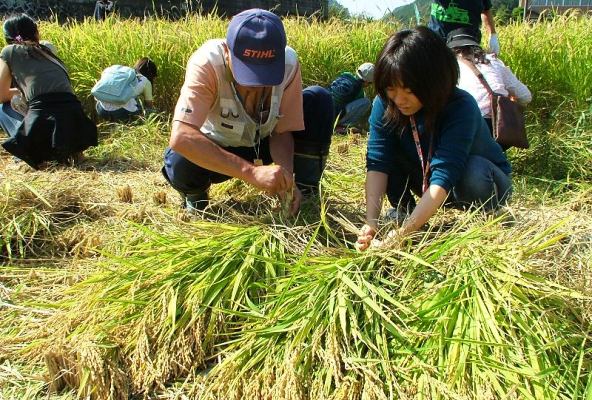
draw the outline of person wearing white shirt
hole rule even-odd
[[[531,92],[501,60],[494,53],[486,54],[479,45],[476,38],[466,28],[460,28],[450,32],[447,38],[447,44],[455,53],[458,60],[460,75],[457,86],[471,94],[477,102],[482,115],[492,132],[492,106],[489,92],[467,63],[472,63],[479,71],[494,92],[512,98],[524,107],[532,100]]]

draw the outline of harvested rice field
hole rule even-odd
[[[131,62],[147,54],[161,67],[155,89],[158,114],[129,125],[99,124],[100,145],[86,152],[85,159],[71,167],[51,166],[38,172],[13,161],[6,152],[0,153],[0,399],[262,399],[295,400],[445,399],[592,399],[592,108],[591,97],[592,20],[571,15],[533,24],[516,24],[499,28],[504,60],[532,91],[534,99],[526,114],[531,149],[508,151],[514,170],[514,194],[511,204],[498,213],[442,211],[400,248],[358,254],[353,245],[364,217],[365,132],[335,135],[319,195],[306,200],[297,218],[283,218],[277,201],[236,180],[213,186],[210,206],[202,213],[188,213],[180,208],[180,198],[161,176],[162,154],[168,142],[171,116],[189,54],[208,38],[223,36],[227,22],[207,16],[172,22],[163,20],[87,22],[71,25],[41,24],[41,35],[58,46],[80,97],[91,111],[90,87],[105,65]],[[375,58],[388,33],[399,27],[380,23],[313,22],[297,19],[285,21],[289,43],[299,53],[305,83],[326,85],[338,72]]]

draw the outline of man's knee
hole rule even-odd
[[[320,102],[324,103],[329,102],[328,104],[332,106],[333,105],[331,93],[327,89],[316,85],[312,85],[314,86],[309,86],[303,89],[303,99],[305,104],[312,101],[316,102]]]
[[[166,181],[176,190],[184,194],[201,193],[208,190],[210,183],[207,173],[203,173],[204,170],[183,157],[169,148],[167,148],[164,158],[164,165],[161,171]]]
[[[326,89],[319,86],[311,86],[303,90],[303,101],[305,130],[294,134],[294,170],[297,184],[302,188],[316,188],[324,170],[331,143],[333,120],[333,101],[330,92]]]
[[[315,192],[318,187],[321,177],[326,165],[327,155],[319,154],[313,154],[295,153],[293,162],[296,185],[302,190]]]
[[[296,182],[300,188],[309,187],[314,188],[318,187],[319,182],[326,165],[326,161],[329,154],[330,146],[330,135],[328,141],[324,142],[301,140],[295,140],[294,155],[293,163]]]

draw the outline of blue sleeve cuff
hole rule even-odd
[[[392,168],[391,168],[387,165],[385,163],[379,162],[372,160],[367,159],[366,163],[366,167],[367,171],[374,171],[384,173],[388,175],[392,172]]]
[[[449,193],[452,187],[451,183],[447,180],[441,177],[432,177],[430,180],[430,185],[436,185],[441,187]]]

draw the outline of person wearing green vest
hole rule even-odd
[[[493,53],[500,54],[500,45],[495,28],[495,24],[491,10],[492,6],[491,0],[436,0],[431,3],[430,19],[428,25],[430,29],[440,35],[445,42],[448,34],[452,31],[459,28],[465,28],[470,30],[472,35],[480,42],[481,40],[481,25],[482,21],[489,36],[489,51]]]

